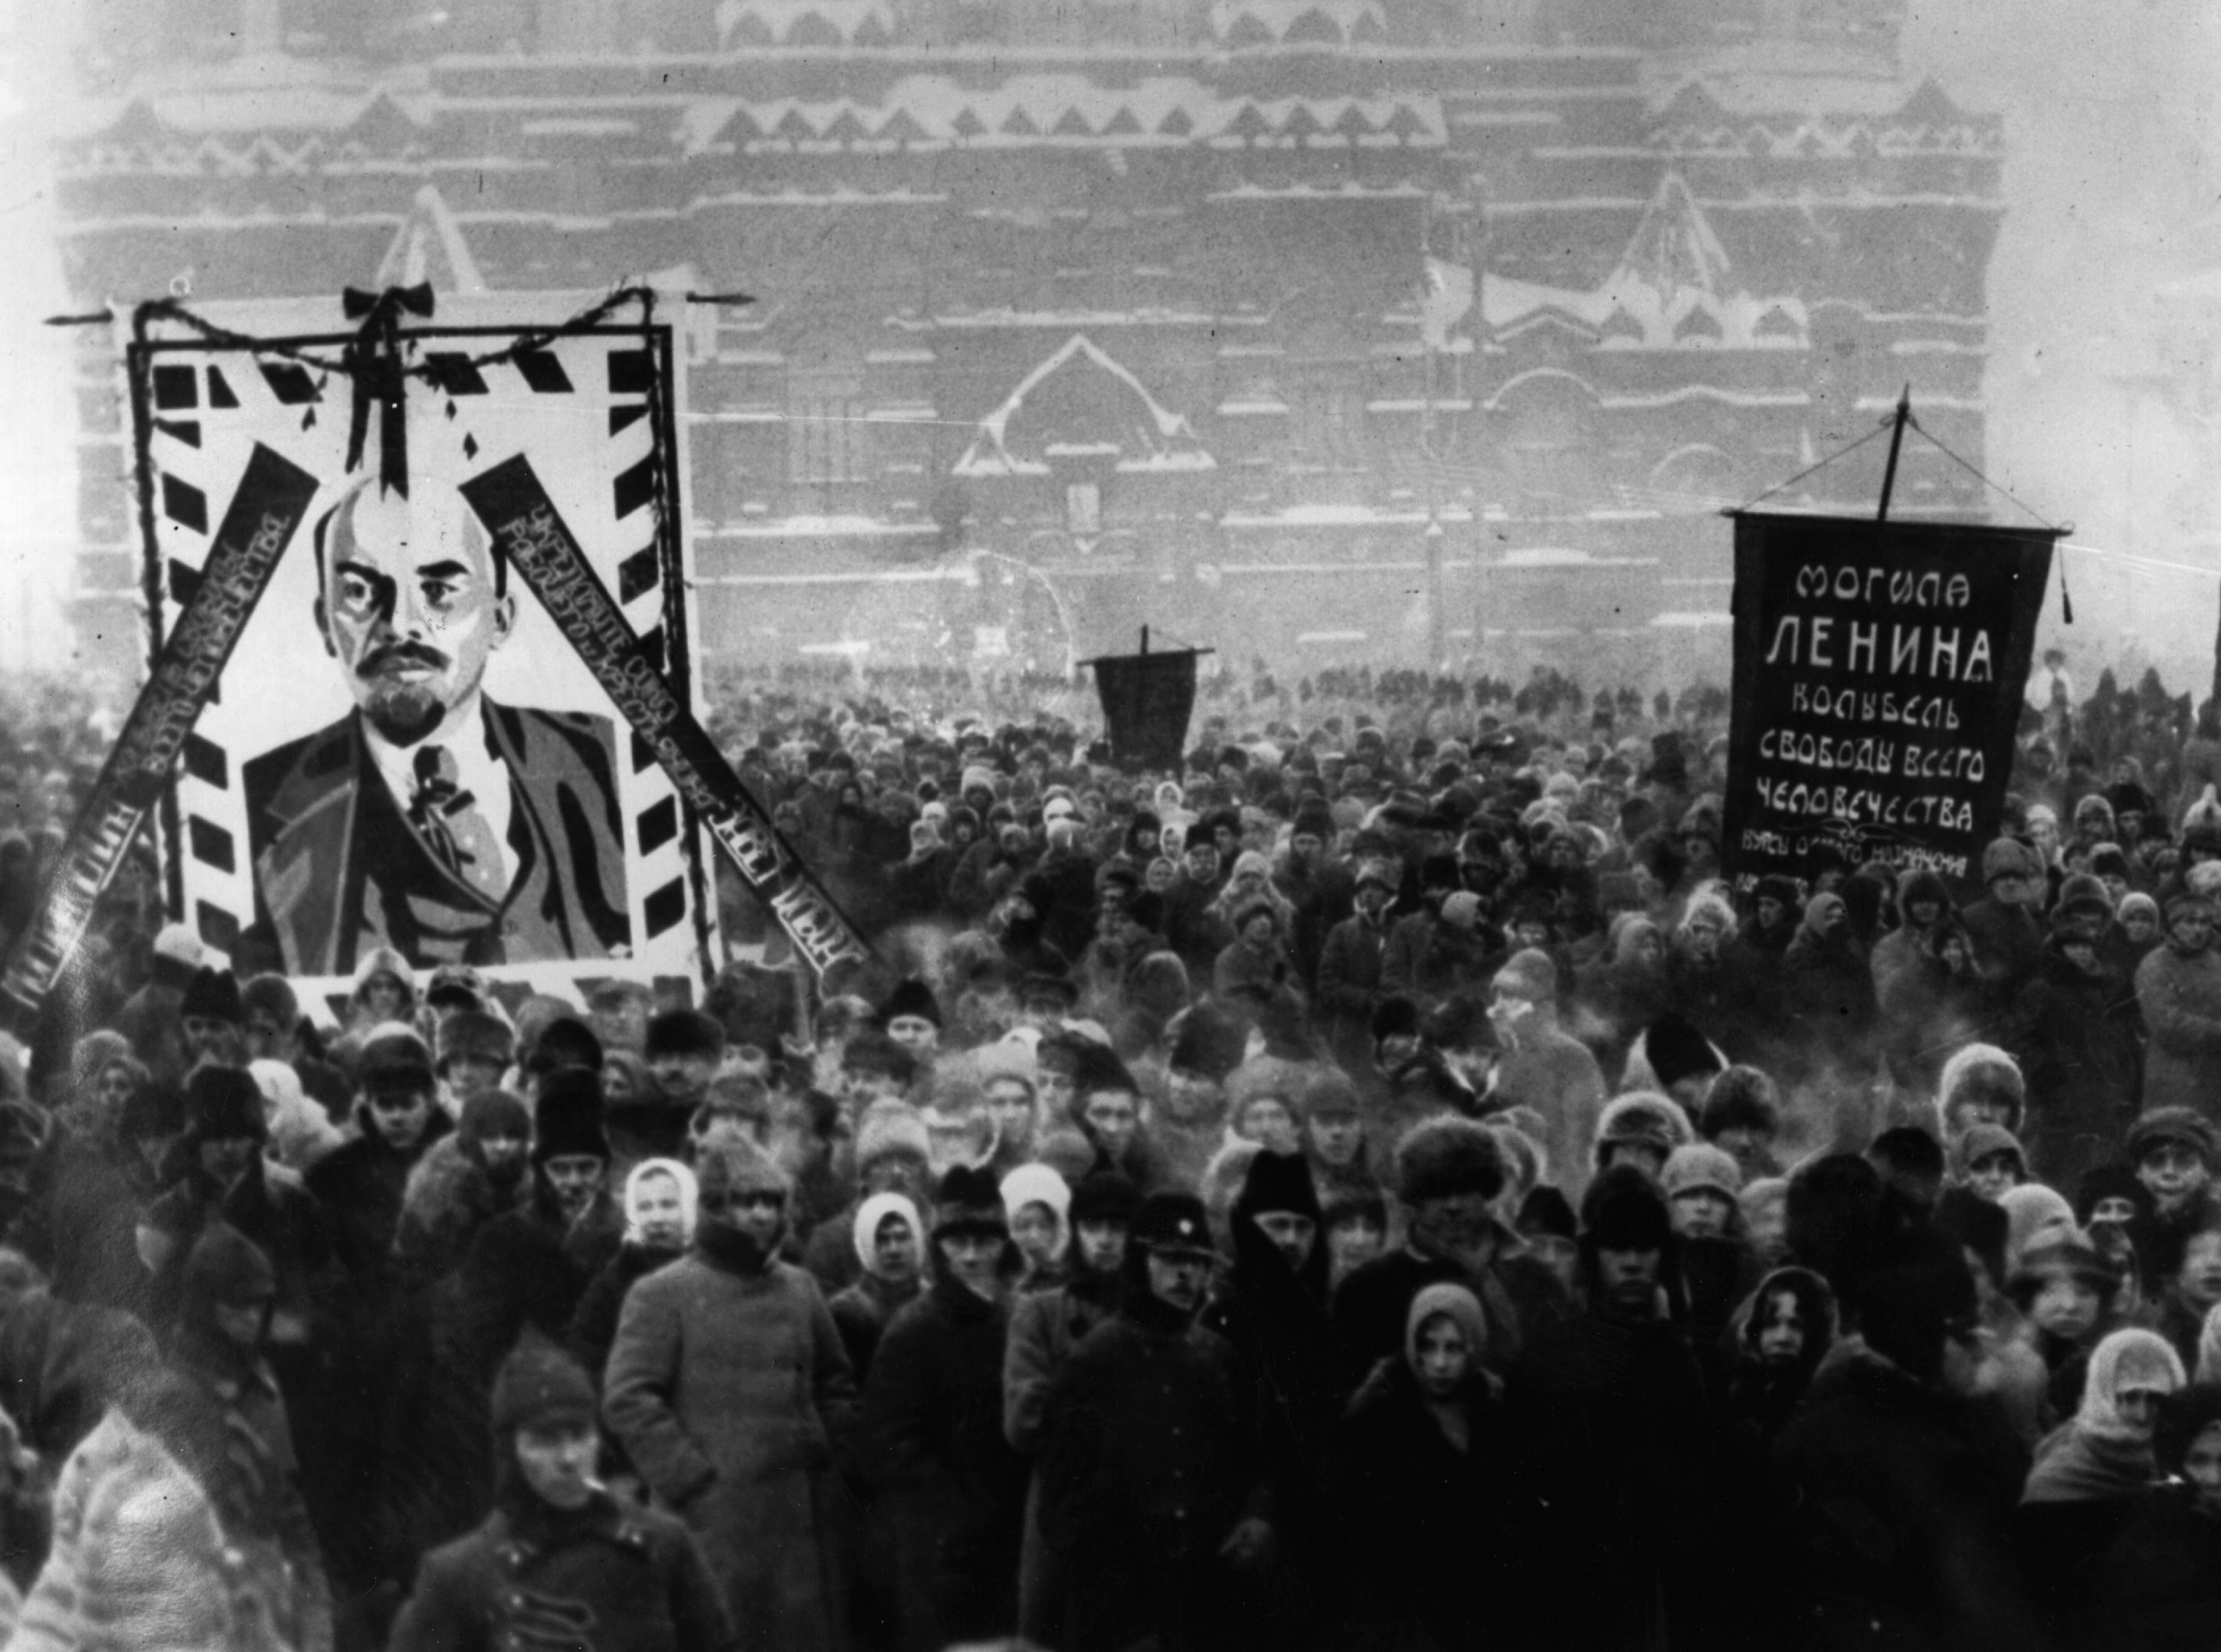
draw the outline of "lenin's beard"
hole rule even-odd
[[[407,748],[420,742],[436,729],[449,707],[440,679],[428,676],[400,676],[399,668],[410,663],[444,672],[451,662],[436,650],[404,643],[378,651],[364,661],[355,673],[366,691],[360,702],[365,716],[381,735],[396,747]]]

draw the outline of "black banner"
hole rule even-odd
[[[1185,650],[1100,658],[1085,662],[1092,666],[1114,759],[1121,766],[1179,773],[1184,766],[1186,735],[1196,693],[1198,654]]]
[[[2057,531],[1744,513],[1736,516],[1735,660],[1730,773],[1724,811],[1724,862],[1740,882],[1774,872],[1804,876],[1814,846],[1832,843],[1854,860],[1930,868],[1963,892],[1979,887],[1981,849],[1999,829],[2022,697]]]
[[[150,810],[172,784],[174,764],[283,554],[305,517],[318,486],[312,474],[259,442],[248,460],[197,579],[66,842],[44,889],[35,918],[18,941],[0,978],[0,998],[18,1027],[29,1024],[81,940],[99,895],[111,879]]]
[[[630,629],[525,457],[520,454],[462,485],[460,491],[497,542],[697,816],[705,823],[754,890],[766,900],[798,952],[820,975],[836,961],[869,956],[862,940],[776,829],[692,714],[671,689],[658,660]]]

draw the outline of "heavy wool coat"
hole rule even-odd
[[[863,1397],[860,1439],[894,1545],[903,1648],[933,1652],[949,1643],[1008,1633],[1016,1624],[1017,1578],[1027,1465],[1004,1438],[1003,1377],[1010,1311],[946,1276],[898,1313],[879,1346]]]
[[[2145,1111],[2177,1104],[2193,1107],[2212,1120],[2221,1121],[2221,954],[2211,948],[2187,955],[2171,944],[2155,948],[2137,968],[2135,981],[2137,1000],[2149,1035],[2142,1098]]]
[[[601,1499],[579,1515],[523,1524],[499,1508],[479,1529],[428,1555],[390,1642],[390,1652],[491,1652],[510,1647],[560,1644],[585,1652],[724,1652],[735,1644],[716,1586],[695,1539],[681,1523],[656,1511],[620,1507],[613,1499]]]
[[[852,1374],[830,1313],[814,1281],[802,1270],[774,1261],[755,1272],[738,1271],[698,1251],[637,1281],[625,1299],[604,1383],[604,1416],[662,1505],[678,1512],[703,1540],[741,1643],[793,1652],[839,1652],[845,1646],[840,1560],[843,1496],[835,1470],[835,1450],[845,1450],[857,1400]]]

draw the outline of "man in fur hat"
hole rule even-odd
[[[1507,1179],[1498,1134],[1476,1121],[1444,1116],[1423,1122],[1407,1132],[1396,1149],[1395,1192],[1406,1213],[1405,1244],[1358,1267],[1344,1279],[1333,1297],[1332,1323],[1345,1389],[1353,1391],[1379,1361],[1403,1348],[1410,1302],[1424,1286],[1439,1282],[1461,1283],[1479,1296],[1492,1323],[1491,1359],[1511,1363],[1529,1336],[1567,1311],[1561,1286],[1545,1265],[1523,1254],[1516,1235],[1504,1223],[1494,1207]]]

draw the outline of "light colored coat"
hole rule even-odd
[[[834,1463],[854,1417],[857,1389],[834,1320],[815,1282],[804,1271],[774,1261],[762,1273],[745,1275],[695,1253],[640,1280],[627,1294],[604,1379],[604,1415],[657,1498],[699,1535],[734,1622],[737,1644],[794,1652],[841,1652],[845,1644],[840,1555],[845,1500]]]

